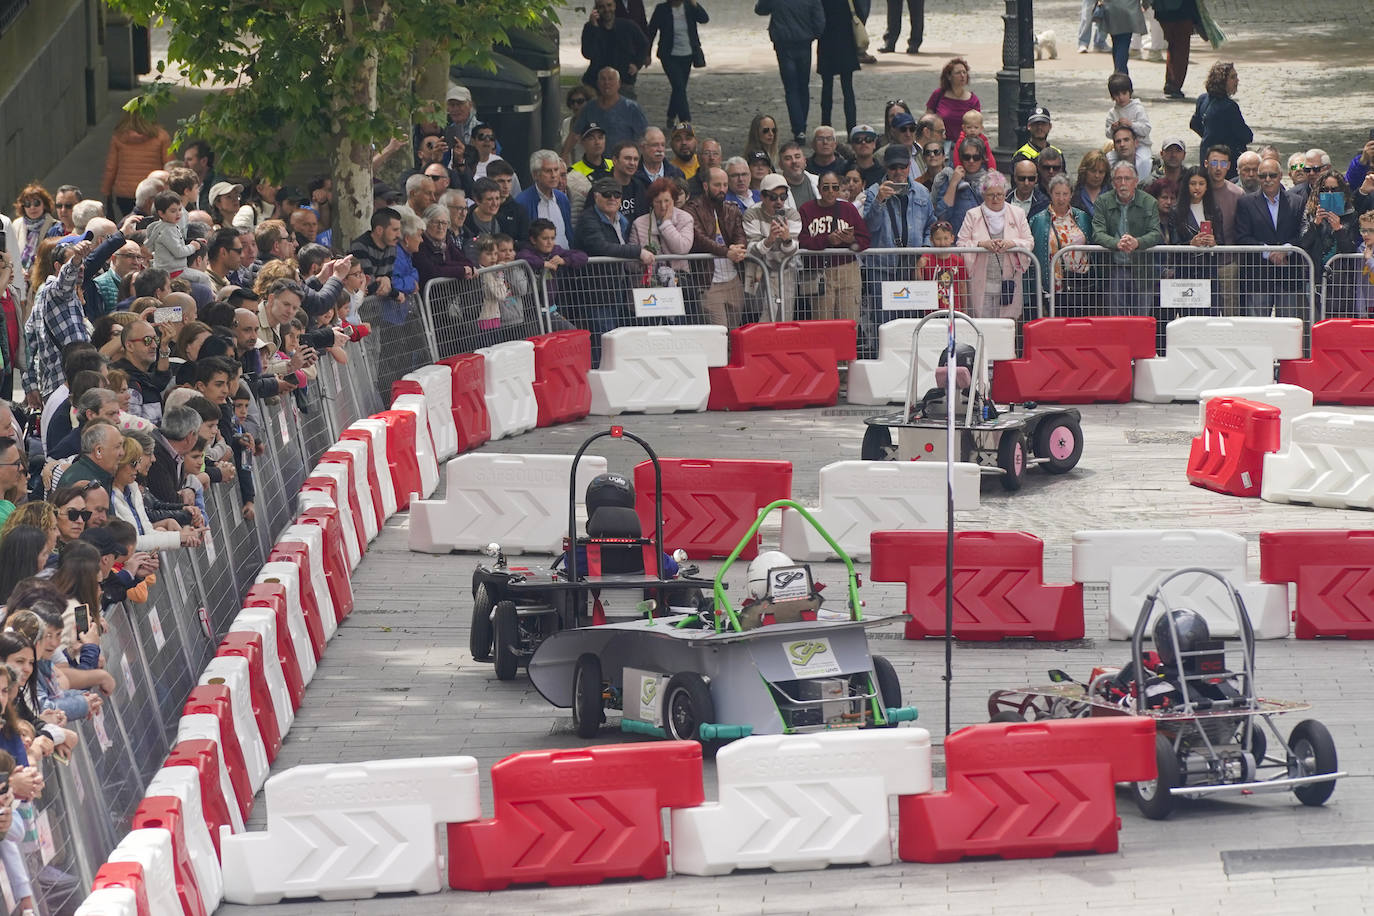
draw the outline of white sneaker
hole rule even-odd
[[[1083,54],[1088,53],[1088,46],[1084,45],[1078,46],[1078,53]]]

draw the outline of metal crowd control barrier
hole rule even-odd
[[[425,307],[421,310],[428,347],[428,357],[416,365],[407,364],[397,378],[418,367],[440,359],[500,343],[536,336],[548,330],[541,287],[527,261],[517,260],[479,269],[473,279],[436,278],[427,283],[424,290]],[[388,348],[381,359],[388,365],[397,359],[384,339],[378,345]],[[378,387],[389,392],[390,383]],[[420,358],[418,345],[412,355]],[[379,380],[391,375],[382,371]],[[371,351],[376,359],[376,348]]]
[[[894,318],[919,317],[932,310],[950,307],[976,317],[1036,318],[1042,315],[1040,298],[1034,292],[1040,285],[1039,264],[1029,249],[1014,248],[998,253],[975,247],[870,248],[857,253],[847,249],[800,250],[785,260],[778,271],[783,309],[780,321],[851,317],[859,322],[861,355],[876,356],[878,326]],[[1008,282],[992,282],[990,271]],[[977,258],[971,270],[966,255]]]
[[[242,606],[240,602],[272,544],[295,516],[296,492],[306,472],[336,439],[338,430],[382,408],[369,363],[358,347],[349,347],[349,364],[321,363],[320,378],[307,389],[303,413],[290,397],[253,405],[254,418],[260,423],[265,452],[253,461],[256,520],[245,521],[237,482],[217,485],[207,490],[205,509],[211,536],[204,547],[161,552],[160,567],[145,602],[113,605],[105,614],[109,629],[100,639],[106,668],[117,684],[98,717],[68,724],[81,738],[69,762],[42,761],[46,788],[33,805],[34,822],[30,838],[20,844],[41,913],[73,912],[88,891],[94,875],[126,831],[150,781],[174,743],[184,701]]]
[[[1317,318],[1321,320],[1328,318],[1369,318],[1374,311],[1374,255],[1355,253],[1334,254],[1323,267]]]
[[[1158,317],[1158,352],[1165,352],[1165,328],[1169,319],[1190,315],[1300,317],[1304,323],[1304,341],[1310,341],[1310,327],[1316,316],[1316,273],[1309,254],[1297,246],[1219,246],[1163,245],[1135,252],[1119,264],[1116,252],[1094,246],[1064,246],[1052,257],[1049,315],[1063,317],[1090,315],[1152,315]],[[1280,265],[1267,256],[1282,253],[1284,260]]]

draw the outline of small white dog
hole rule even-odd
[[[1056,35],[1052,29],[1035,35],[1035,59],[1039,60],[1043,58],[1053,60],[1058,58],[1057,50]]]

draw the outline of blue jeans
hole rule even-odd
[[[1078,38],[1077,43],[1079,47],[1086,47],[1090,46],[1098,50],[1106,50],[1106,35],[1100,26],[1095,27],[1093,22],[1092,15],[1096,0],[1082,0]]]
[[[1126,32],[1111,35],[1113,61],[1116,72],[1128,73],[1129,53],[1134,33]]]
[[[784,92],[791,130],[794,136],[806,136],[810,99],[809,92],[811,61],[811,42],[791,42],[774,45]]]

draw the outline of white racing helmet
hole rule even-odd
[[[773,569],[795,565],[794,561],[786,553],[774,550],[761,552],[748,566],[747,575],[749,596],[754,599],[763,599],[768,593],[768,573]]]

